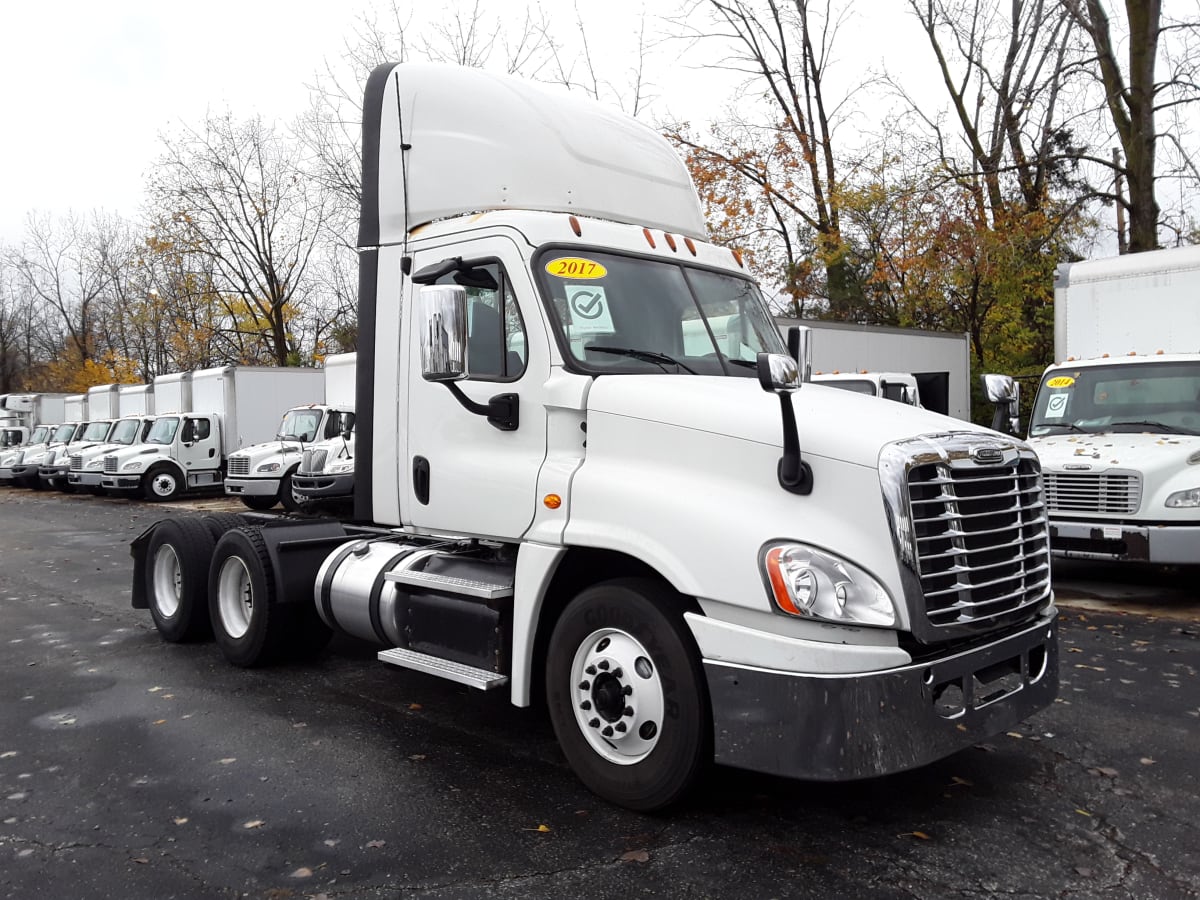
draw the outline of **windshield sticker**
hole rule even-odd
[[[586,280],[604,278],[607,274],[607,270],[601,263],[584,258],[568,257],[561,257],[548,262],[545,267],[545,271],[551,275],[563,278]]]
[[[1075,378],[1068,376],[1058,376],[1048,380],[1045,386],[1052,388],[1059,388],[1070,387],[1075,384]]]
[[[575,335],[611,334],[615,332],[606,294],[602,286],[567,285],[565,289],[567,302],[570,313],[572,330]]]
[[[1059,393],[1049,396],[1045,413],[1045,418],[1062,418],[1065,414],[1069,395],[1066,393]]]

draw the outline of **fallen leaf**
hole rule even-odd
[[[164,719],[160,719],[153,722],[152,724],[156,726],[164,724],[168,721]]]
[[[1092,817],[1091,813],[1085,810],[1077,808],[1075,812],[1081,815],[1088,817]]]
[[[422,704],[413,702],[415,703],[410,703],[408,709],[412,711],[421,711],[423,708]]]
[[[0,759],[4,759],[14,757],[18,755],[18,751],[7,751],[0,754]]]
[[[1086,867],[1078,866],[1074,869],[1080,876],[1085,877],[1090,877],[1093,873],[1093,869]]]
[[[548,825],[544,824],[540,824],[535,828],[525,829],[528,830],[533,831],[541,833],[548,833],[552,830]]]
[[[311,878],[314,872],[308,867],[300,867],[291,873],[290,877],[295,878]]]
[[[382,848],[387,842],[383,840],[373,840],[366,843],[366,848],[375,849]]]
[[[160,686],[156,686],[149,689],[148,692],[152,693],[156,693],[161,691],[164,689]]]
[[[252,820],[243,824],[243,829],[256,829],[261,827],[266,823],[262,820]]]
[[[293,723],[292,727],[296,729],[305,728],[307,727],[307,723],[303,722]]]
[[[639,850],[627,851],[620,856],[620,861],[627,862],[633,862],[644,863],[649,861],[650,856],[648,851],[644,850]]]
[[[1073,648],[1068,648],[1067,652],[1072,653],[1083,653],[1082,649],[1078,648],[1075,648],[1071,647]]]
[[[173,820],[175,825],[184,825],[189,821],[187,817],[178,817]]]
[[[1148,757],[1144,757],[1140,759],[1140,763],[1147,766],[1155,764],[1157,762],[1153,759]]]
[[[1006,735],[1012,738],[1019,739],[1023,739],[1024,735],[1018,732],[1008,731],[1010,732],[1006,732]]]
[[[331,848],[336,846],[340,843],[340,839],[327,839],[322,842],[327,846]]]
[[[921,831],[913,831],[913,832],[900,833],[899,837],[910,836],[927,841],[932,839],[928,834]]]
[[[219,760],[218,759],[218,763],[222,765],[228,765],[236,762],[236,758],[223,758]]]
[[[969,787],[974,787],[973,782],[967,779],[956,776],[952,776],[952,780],[954,784]]]
[[[1115,777],[1119,774],[1117,769],[1109,767],[1098,767],[1092,770],[1098,774],[1110,777]]]
[[[150,859],[143,857],[139,857],[137,858],[133,858],[132,861],[138,864],[148,864]]]
[[[418,761],[424,760],[428,757],[424,754],[414,754],[409,756],[409,760]]]

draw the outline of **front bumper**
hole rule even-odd
[[[704,664],[713,713],[715,760],[720,763],[766,773],[822,781],[839,781],[872,777],[919,767],[1002,732],[1054,701],[1058,686],[1057,615],[1052,609],[1022,631],[989,644],[931,660],[876,672],[824,675],[769,670],[705,659]]]
[[[37,480],[40,464],[21,464],[13,467],[11,471],[13,481],[29,484]]]
[[[69,463],[65,464],[50,466],[43,465],[38,467],[38,476],[42,481],[55,482],[65,481],[69,471]]]
[[[353,496],[354,490],[354,472],[348,472],[335,475],[308,475],[294,474],[292,478],[292,488],[294,493],[307,499],[327,499]]]
[[[106,474],[102,476],[100,483],[103,488],[111,490],[135,490],[139,488],[141,484],[141,475],[118,475]]]
[[[68,475],[68,483],[78,486],[88,487],[101,485],[103,473],[99,471],[71,471]]]
[[[225,478],[224,483],[225,494],[240,496],[259,496],[270,497],[278,494],[280,486],[280,478]]]
[[[1050,538],[1052,555],[1064,558],[1075,558],[1145,562],[1160,564],[1193,564],[1200,558],[1200,525],[1186,523],[1139,525],[1118,523],[1069,521],[1050,519]]]

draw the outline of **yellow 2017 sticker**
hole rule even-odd
[[[1068,376],[1058,376],[1048,380],[1045,385],[1050,388],[1056,388],[1071,387],[1075,382],[1075,378]]]
[[[545,271],[550,274],[561,278],[578,279],[597,279],[605,277],[607,273],[605,266],[598,262],[584,258],[572,257],[561,257],[548,262],[545,267]]]

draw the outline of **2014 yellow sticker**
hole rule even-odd
[[[1057,376],[1046,381],[1046,386],[1050,388],[1058,388],[1069,387],[1075,384],[1075,378],[1068,376]]]
[[[584,258],[574,257],[559,257],[545,264],[545,271],[551,275],[562,278],[577,279],[597,279],[605,277],[607,273],[605,266],[598,262]]]

